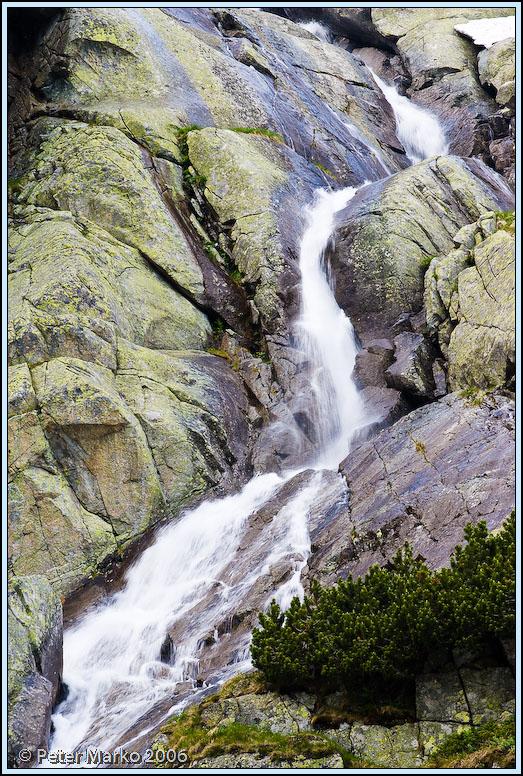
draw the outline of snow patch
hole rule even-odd
[[[455,25],[454,29],[463,35],[472,39],[475,45],[489,48],[495,43],[508,38],[515,37],[515,16],[508,16],[475,20],[464,24]]]

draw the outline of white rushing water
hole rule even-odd
[[[388,85],[369,68],[368,68],[377,84],[393,111],[396,123],[396,134],[403,146],[409,160],[414,164],[431,157],[448,153],[448,144],[444,133],[436,117],[428,111],[416,105],[406,97],[399,95],[395,88]]]
[[[298,471],[294,470],[281,475],[270,473],[253,478],[240,493],[201,504],[158,532],[155,541],[127,571],[123,589],[88,613],[64,633],[64,678],[69,694],[54,713],[51,750],[73,751],[93,747],[107,751],[133,738],[132,725],[156,705],[166,703],[164,717],[176,710],[176,684],[196,679],[198,672],[198,649],[212,624],[231,614],[263,573],[279,560],[292,558],[292,575],[272,596],[285,609],[295,595],[303,596],[300,575],[310,550],[307,522],[309,506],[321,487],[320,472],[280,509],[253,545],[252,568],[237,580],[227,566],[238,550],[248,518],[270,499]],[[307,224],[300,246],[300,263],[302,275],[302,314],[298,326],[300,338],[313,366],[312,385],[320,411],[317,419],[321,443],[314,461],[304,461],[304,468],[335,468],[348,452],[353,435],[365,422],[364,409],[351,375],[357,350],[352,325],[335,301],[323,264],[323,255],[333,232],[335,215],[357,191],[351,188],[335,192],[318,191],[314,202],[306,212]],[[168,629],[186,617],[189,622],[170,666],[160,661],[160,652]],[[247,638],[235,663],[222,671],[220,681],[250,666]],[[210,606],[198,613],[198,605],[213,593]]]
[[[334,192],[318,191],[313,205],[309,210],[309,221],[303,236],[300,251],[300,265],[302,277],[302,313],[298,326],[301,341],[312,362],[316,366],[312,381],[320,415],[316,420],[321,441],[318,461],[320,468],[335,468],[347,454],[352,437],[366,422],[362,399],[351,377],[354,367],[357,350],[354,332],[351,322],[336,302],[323,261],[324,253],[334,229],[335,214],[344,207],[357,191],[353,187]]]

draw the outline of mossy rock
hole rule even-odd
[[[134,248],[162,271],[176,284],[199,301],[203,301],[203,282],[200,269],[183,234],[169,213],[151,177],[139,148],[116,128],[91,126],[81,122],[70,122],[53,127],[53,122],[42,121],[39,126],[40,140],[33,162],[38,178],[24,187],[18,203],[70,212],[76,217],[85,218],[99,225],[121,242]]]
[[[474,266],[463,270],[458,277],[455,314],[458,323],[451,335],[448,347],[449,373],[449,382],[452,390],[471,387],[490,389],[504,385],[514,369],[515,357],[515,252],[514,237],[501,229],[486,239],[474,250]]]
[[[62,668],[62,608],[60,599],[44,576],[32,575],[11,578],[8,588],[8,752],[9,767],[16,767],[16,759],[20,749],[25,748],[33,752],[37,747],[47,747],[51,721],[51,712],[60,684]]]
[[[513,108],[515,99],[515,38],[510,38],[494,43],[491,47],[480,52],[478,56],[478,72],[481,83],[496,88],[496,102],[501,105],[507,105]]]
[[[478,169],[459,158],[439,156],[408,168],[383,181],[361,188],[340,215],[335,248],[331,255],[332,266],[336,277],[336,296],[343,309],[348,310],[359,337],[365,339],[388,334],[389,329],[403,311],[417,312],[422,306],[424,281],[423,260],[448,251],[452,248],[454,235],[463,226],[475,220],[483,213],[496,209],[509,193],[493,179],[488,179],[489,171],[482,165]]]

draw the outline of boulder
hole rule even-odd
[[[60,599],[44,576],[35,575],[11,578],[8,590],[8,766],[18,767],[17,756],[21,749],[29,749],[33,755],[37,748],[47,748],[51,724],[51,713],[61,685],[62,662],[62,608]]]
[[[209,728],[213,728],[219,725],[236,723],[242,725],[255,726],[262,730],[266,730],[284,735],[312,730],[311,711],[304,705],[293,698],[281,698],[276,693],[241,695],[209,705],[202,711],[201,716],[204,725]]]
[[[121,242],[134,248],[148,261],[159,269],[179,288],[198,302],[204,301],[201,271],[183,233],[170,215],[153,181],[139,148],[120,131],[112,127],[97,127],[78,122],[55,123],[43,121],[38,124],[39,137],[34,140],[37,148],[32,161],[33,180],[28,181],[19,198],[18,203],[71,212],[74,217],[86,218],[95,223],[103,224],[106,231]]]
[[[415,768],[421,766],[423,761],[422,750],[418,739],[419,733],[417,724],[413,723],[393,726],[389,728],[378,725],[356,724],[352,725],[351,736],[352,752],[363,759],[372,762],[374,767],[393,768]]]
[[[9,363],[9,473],[9,552],[14,574],[44,573],[61,593],[67,594],[114,560],[151,525],[174,514],[210,486],[227,487],[233,468],[240,479],[246,474],[248,408],[241,381],[227,362],[204,351],[213,339],[211,325],[199,302],[207,301],[208,277],[202,255],[177,223],[155,185],[148,155],[116,128],[45,119],[35,124],[25,162],[28,173],[12,211],[13,223],[9,246],[10,291],[8,335]]]
[[[496,102],[502,106],[507,106],[513,110],[515,109],[515,38],[511,37],[494,43],[491,47],[480,52],[477,59],[479,79],[482,84],[492,87],[496,90]]]
[[[423,674],[416,677],[416,712],[419,719],[424,722],[456,723],[470,725],[472,722],[468,703],[458,671],[452,669],[435,674]]]
[[[394,347],[390,341],[385,339],[368,341],[366,347],[359,351],[356,356],[353,377],[359,387],[363,388],[369,386],[382,387],[386,387],[385,372],[393,360]]]
[[[423,260],[451,249],[453,238],[459,228],[476,219],[484,212],[511,207],[513,196],[503,179],[477,160],[467,162],[456,157],[435,157],[394,175],[385,180],[361,188],[338,217],[334,248],[327,253],[336,282],[335,291],[338,303],[347,312],[364,347],[369,339],[393,336],[392,326],[404,312],[416,312],[421,308],[423,299]]]
[[[394,363],[385,371],[385,378],[389,387],[399,390],[416,399],[424,400],[433,398],[436,388],[432,367],[436,354],[430,343],[423,335],[412,332],[404,332],[394,337]]]
[[[433,260],[425,278],[425,299],[428,328],[437,334],[440,348],[448,361],[448,377],[450,389],[487,390],[512,383],[515,367],[515,250],[514,235],[503,228],[503,218],[492,213],[472,224],[468,232],[458,233],[453,240],[461,246]],[[466,251],[465,245],[472,246]]]
[[[460,669],[460,674],[471,715],[472,724],[477,725],[491,721],[500,722],[515,715],[515,684],[514,677],[510,668],[501,666],[484,668],[480,670],[471,666],[467,666]]]

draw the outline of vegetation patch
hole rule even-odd
[[[488,722],[461,732],[452,734],[446,738],[442,745],[432,752],[427,761],[425,767],[430,768],[459,768],[463,769],[478,768],[514,768],[516,764],[515,759],[515,721],[513,717],[500,723]]]
[[[420,557],[414,558],[412,548],[406,543],[387,568],[372,567],[364,578],[341,580],[332,587],[323,590],[316,579],[311,586],[311,595],[302,602],[295,597],[286,613],[273,601],[267,614],[259,614],[260,629],[254,629],[251,650],[254,665],[272,682],[282,688],[307,688],[317,692],[343,687],[352,694],[375,686],[377,695],[382,688],[413,678],[419,672],[430,653],[438,649],[469,648],[493,638],[513,635],[515,624],[515,517],[513,512],[501,530],[489,535],[484,520],[476,526],[468,524],[465,529],[465,546],[457,546],[452,554],[450,567],[433,573]]]
[[[162,729],[162,733],[167,736],[168,742],[164,748],[186,751],[190,763],[208,757],[231,753],[255,753],[261,756],[268,756],[275,761],[288,761],[300,757],[315,759],[326,757],[335,754],[341,754],[344,759],[352,760],[352,756],[335,743],[316,733],[301,733],[286,735],[261,730],[255,726],[244,725],[235,722],[211,728],[206,727],[201,717],[201,707],[193,707],[173,719]],[[173,767],[169,762],[162,767]]]
[[[497,223],[497,228],[508,232],[511,234],[515,234],[515,211],[496,211]]]
[[[207,352],[211,354],[225,359],[230,360],[230,355],[225,351],[221,349],[213,348],[207,348]]]
[[[426,273],[432,261],[435,257],[436,256],[425,256],[421,258],[420,262],[420,266],[422,269],[424,274]]]
[[[316,162],[312,162],[312,164],[322,171],[322,172],[335,180],[336,180],[336,178],[334,174],[327,168],[320,164]]]
[[[187,186],[195,186],[204,187],[206,183],[206,177],[197,173],[190,163],[189,153],[187,139],[187,135],[192,131],[196,131],[203,128],[194,124],[187,127],[178,128],[175,132],[178,145],[180,149],[183,172],[183,180]]]
[[[471,406],[480,406],[486,397],[487,395],[486,391],[475,386],[469,386],[461,391],[460,390],[459,396],[466,400],[467,404]]]
[[[284,144],[284,140],[278,133],[268,129],[258,128],[234,127],[230,130],[239,133],[250,134],[262,136],[269,138],[278,142]]]

